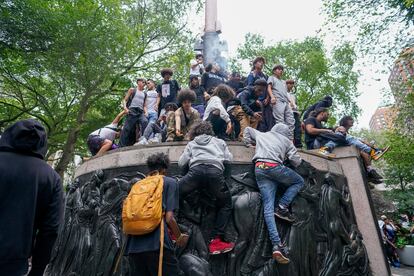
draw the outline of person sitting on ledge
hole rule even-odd
[[[167,137],[166,141],[169,142],[176,141],[189,140],[187,135],[189,131],[196,121],[200,120],[200,116],[197,110],[192,107],[192,103],[196,100],[196,96],[195,92],[189,89],[182,89],[178,94],[177,98],[179,103],[181,107],[177,109],[173,116],[172,114],[167,117]]]
[[[224,84],[220,84],[215,88],[212,96],[209,100],[204,113],[203,120],[211,123],[214,132],[217,137],[228,141],[232,133],[233,129],[230,117],[225,108],[225,106],[228,102],[234,98],[234,91],[228,86]]]
[[[360,150],[360,154],[365,166],[367,172],[368,180],[374,184],[378,184],[382,183],[383,178],[372,166],[371,159],[378,160],[388,151],[389,147],[381,149],[377,148],[374,146],[357,138],[356,138],[349,134],[349,130],[353,127],[354,119],[350,116],[344,116],[340,121],[340,125],[335,132],[344,136],[348,144],[349,145],[353,145]]]
[[[138,145],[146,145],[150,143],[160,143],[166,141],[167,131],[167,118],[170,116],[175,117],[174,113],[179,107],[174,103],[168,103],[164,107],[164,109],[161,113],[157,121],[149,123],[144,132],[143,136],[139,139]]]
[[[264,217],[273,247],[272,256],[276,261],[282,264],[286,264],[290,261],[287,255],[286,248],[282,243],[278,233],[274,216],[276,216],[288,222],[294,222],[294,219],[289,210],[289,206],[297,194],[304,184],[303,178],[293,170],[283,165],[284,161],[288,159],[292,165],[296,167],[300,165],[302,160],[292,142],[288,137],[290,137],[290,130],[288,126],[282,123],[278,123],[268,132],[262,133],[248,126],[244,131],[244,141],[247,146],[255,146],[255,154],[253,158],[255,165],[255,170],[256,180],[262,197],[264,209]],[[276,194],[279,184],[287,188],[280,200],[275,210],[275,204]]]
[[[335,147],[340,145],[344,146],[348,144],[345,139],[342,135],[338,135],[334,133],[333,129],[323,127],[322,122],[327,122],[329,117],[329,113],[328,109],[321,107],[312,112],[309,118],[305,120],[305,142],[308,150],[315,149],[319,149],[319,153],[325,156],[330,157],[336,157],[332,152]]]
[[[211,240],[209,246],[210,254],[219,254],[231,251],[235,243],[223,241],[225,228],[232,215],[232,201],[230,192],[224,177],[224,163],[232,161],[232,155],[229,150],[227,145],[223,140],[213,137],[213,130],[210,122],[202,121],[194,126],[190,132],[190,137],[192,141],[188,143],[178,162],[179,167],[184,168],[189,167],[188,173],[180,179],[178,183],[181,199],[195,190],[207,189],[216,199],[215,204],[219,208],[216,219],[214,229],[211,233]]]
[[[120,112],[112,122],[112,123],[102,128],[96,130],[90,134],[87,139],[87,145],[89,150],[93,156],[97,155],[98,157],[102,155],[109,150],[119,148],[113,141],[120,136],[120,129],[118,125],[121,119],[126,113],[125,109],[124,111]]]

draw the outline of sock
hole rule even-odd
[[[366,170],[368,171],[366,172],[369,172],[373,170],[372,166],[367,166]]]

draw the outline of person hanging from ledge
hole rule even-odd
[[[295,147],[290,139],[290,130],[288,126],[282,123],[278,123],[269,132],[263,133],[248,126],[244,131],[244,141],[247,146],[255,146],[255,154],[253,158],[255,165],[255,170],[256,180],[262,197],[264,209],[264,216],[273,248],[272,255],[273,259],[282,264],[286,264],[290,262],[287,253],[287,249],[282,243],[277,230],[275,216],[288,222],[294,222],[294,218],[289,210],[289,206],[297,194],[304,184],[303,178],[297,173],[283,164],[286,159],[295,167],[299,166],[302,161]],[[287,188],[283,195],[279,201],[275,211],[275,204],[276,194],[279,184]]]
[[[215,88],[212,96],[209,100],[204,113],[203,120],[211,123],[214,133],[214,135],[221,139],[225,140],[229,140],[231,136],[233,130],[233,126],[230,117],[225,108],[228,102],[234,98],[234,93],[233,89],[228,86],[224,84],[220,84]]]
[[[98,157],[102,155],[109,150],[118,148],[118,145],[114,144],[114,140],[120,136],[121,129],[118,125],[123,116],[127,113],[124,109],[123,111],[118,114],[111,124],[105,126],[94,131],[88,136],[87,141],[87,145],[89,150],[93,156],[97,155]]]
[[[216,199],[215,203],[218,210],[214,228],[210,235],[211,239],[209,246],[210,254],[219,254],[231,251],[234,247],[234,243],[224,241],[225,228],[232,215],[232,201],[229,189],[225,181],[224,172],[224,163],[231,161],[233,157],[224,141],[212,136],[214,135],[212,127],[209,122],[203,121],[194,126],[190,132],[190,137],[192,141],[188,143],[179,159],[178,163],[179,167],[184,168],[189,167],[189,171],[178,182],[180,194],[180,198],[183,199],[189,194],[195,190],[207,189]]]
[[[141,78],[137,78],[137,88],[130,88],[123,99],[122,104],[124,110],[127,115],[124,126],[121,133],[120,142],[120,146],[124,147],[133,145],[137,140],[137,126],[139,126],[141,135],[145,129],[148,123],[146,116],[147,111],[145,103],[147,95],[144,91],[145,85],[145,80]]]
[[[174,114],[169,115],[167,119],[167,137],[166,141],[169,142],[176,141],[189,140],[187,135],[192,126],[201,118],[197,110],[192,107],[192,103],[196,100],[196,96],[195,92],[189,89],[182,89],[178,94],[177,99],[181,107],[176,110]]]

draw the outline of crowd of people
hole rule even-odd
[[[333,98],[329,95],[305,109],[302,116],[295,98],[296,88],[295,79],[283,80],[284,69],[283,65],[275,65],[272,69],[272,75],[267,76],[263,71],[266,60],[262,57],[253,59],[251,72],[243,79],[237,71],[225,76],[218,64],[209,64],[204,67],[202,54],[197,54],[195,59],[191,61],[188,88],[181,88],[180,84],[173,78],[173,71],[168,68],[161,70],[162,81],[158,84],[152,79],[137,78],[136,87],[130,88],[122,100],[123,111],[116,117],[112,123],[91,133],[88,138],[87,143],[92,155],[100,155],[111,149],[139,144],[181,141],[189,141],[189,131],[199,121],[211,122],[215,136],[225,141],[233,140],[243,142],[244,129],[251,127],[262,132],[269,132],[276,123],[283,123],[289,127],[288,137],[294,144],[296,148],[302,148],[303,132],[305,145],[308,150],[317,149],[320,154],[329,157],[336,157],[332,150],[339,146],[355,145],[360,151],[369,181],[375,184],[382,183],[382,176],[372,167],[371,160],[377,160],[389,149],[378,147],[352,136],[349,132],[353,125],[354,119],[349,116],[344,116],[337,127],[329,128],[324,126],[330,117],[329,109],[333,104]],[[122,127],[119,126],[120,116],[126,116]],[[120,136],[119,146],[113,140]]]
[[[198,54],[191,64],[188,88],[184,88],[175,80],[171,69],[160,70],[162,81],[158,84],[152,79],[137,78],[136,87],[129,88],[122,101],[123,109],[110,124],[94,131],[88,136],[87,145],[92,155],[101,155],[112,149],[140,144],[182,141],[188,141],[178,163],[185,173],[179,181],[166,176],[169,165],[168,155],[156,154],[148,158],[147,165],[150,172],[141,184],[156,187],[158,183],[152,183],[153,179],[163,182],[161,210],[163,219],[155,230],[141,235],[129,235],[125,250],[135,275],[156,275],[161,268],[165,275],[178,275],[178,262],[174,252],[174,241],[177,246],[185,246],[189,236],[181,232],[174,217],[180,201],[195,190],[208,190],[216,199],[215,203],[218,211],[208,247],[211,254],[223,254],[233,250],[234,243],[225,239],[224,231],[232,213],[231,195],[224,176],[224,170],[233,157],[225,141],[235,140],[255,149],[253,160],[256,180],[263,202],[264,216],[272,246],[272,257],[281,264],[289,263],[288,253],[278,234],[275,216],[290,223],[296,221],[290,212],[290,205],[304,184],[303,178],[294,170],[302,161],[297,149],[302,147],[302,132],[305,131],[305,143],[307,150],[316,149],[319,154],[329,158],[334,157],[333,150],[339,146],[353,145],[359,150],[370,180],[376,183],[381,182],[381,176],[372,168],[371,161],[377,160],[387,151],[350,135],[354,120],[349,116],[343,117],[336,128],[328,128],[323,125],[328,119],[333,100],[329,95],[307,108],[302,117],[295,98],[295,80],[283,80],[284,66],[275,65],[269,78],[263,71],[265,61],[264,57],[257,57],[249,74],[243,82],[239,73],[234,72],[227,78],[216,63],[203,66],[203,56]],[[63,195],[59,176],[42,160],[46,152],[46,134],[44,128],[35,120],[25,120],[16,123],[6,130],[0,140],[0,171],[9,173],[0,175],[0,196],[6,208],[1,208],[2,218],[9,222],[0,238],[2,243],[0,269],[8,275],[24,275],[28,270],[28,258],[32,256],[32,269],[29,275],[41,275],[49,259],[62,217]],[[279,184],[287,188],[279,201],[275,202]],[[12,201],[16,198],[22,198],[22,202]],[[114,142],[119,137],[119,146]],[[24,179],[33,179],[33,184]],[[285,161],[289,161],[290,166],[285,165]],[[12,182],[17,185],[5,185]]]
[[[405,243],[412,245],[414,241],[414,215],[410,219],[407,214],[400,214],[395,221],[385,215],[381,215],[378,223],[380,230],[386,255],[391,266],[396,267],[400,267],[400,259],[397,250],[399,248],[401,248],[406,245]],[[405,240],[402,242],[398,241],[400,240]]]

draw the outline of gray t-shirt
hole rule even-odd
[[[110,124],[102,128],[96,130],[89,135],[97,135],[104,139],[107,139],[112,141],[115,140],[117,132],[117,124]]]
[[[146,93],[145,95],[144,91],[140,91],[137,89],[136,88],[136,92],[134,97],[131,102],[130,107],[131,108],[137,107],[143,110],[144,106],[145,99],[146,97]]]
[[[272,92],[278,101],[287,102],[289,102],[289,96],[287,90],[286,82],[283,80],[281,80],[272,75],[267,79],[268,84],[272,84]]]
[[[146,92],[147,100],[146,98],[146,103],[147,111],[150,112],[156,112],[157,107],[156,105],[158,96],[158,92],[154,89],[155,90],[149,90]]]

